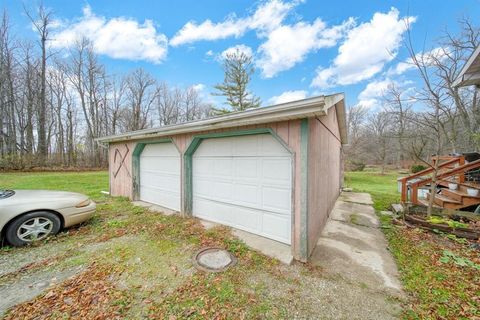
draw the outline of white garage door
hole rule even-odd
[[[246,136],[209,139],[202,141],[193,156],[193,215],[208,220],[220,223],[267,237],[282,242],[290,244],[291,240],[291,224],[292,160],[291,155],[275,138],[267,134]]]
[[[140,200],[160,205],[167,208],[180,211],[180,156],[178,151],[172,143],[159,143],[157,144],[147,144],[140,156]]]

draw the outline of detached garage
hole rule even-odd
[[[314,248],[320,233],[339,194],[343,178],[342,167],[342,144],[346,143],[346,133],[344,99],[342,94],[328,95],[235,113],[209,119],[152,129],[142,130],[98,139],[102,143],[109,143],[110,192],[112,196],[126,196],[132,199],[153,203],[180,212],[185,215],[219,223],[262,236],[291,246],[293,257],[305,262]]]

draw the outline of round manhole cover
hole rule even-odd
[[[204,248],[199,251],[194,255],[193,259],[196,266],[198,268],[201,270],[211,272],[219,272],[224,271],[231,266],[235,265],[237,261],[235,257],[229,252],[221,248],[210,247],[208,248]]]

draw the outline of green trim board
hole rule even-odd
[[[247,135],[270,134],[277,140],[292,154],[294,153],[288,145],[270,128],[258,128],[252,129],[231,131],[203,134],[194,136],[188,147],[184,153],[184,182],[185,190],[183,206],[183,213],[192,216],[193,202],[193,176],[192,178],[193,163],[192,158],[194,153],[199,146],[202,140],[214,138],[222,138]]]
[[[140,196],[140,156],[144,149],[147,144],[169,143],[173,143],[176,148],[178,149],[175,144],[171,138],[161,138],[163,139],[151,140],[141,140],[136,143],[134,150],[132,154],[132,192],[132,196],[133,200],[138,200]]]
[[[309,254],[308,245],[308,160],[309,156],[308,152],[309,138],[309,119],[301,119],[300,138],[300,173],[301,171],[300,180],[300,247],[300,260],[306,262],[308,259]]]

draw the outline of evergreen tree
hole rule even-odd
[[[213,114],[221,114],[238,111],[242,111],[260,106],[260,99],[248,91],[248,85],[255,70],[252,61],[252,57],[236,49],[236,51],[227,54],[223,62],[223,67],[225,75],[223,82],[214,87],[219,91],[213,94],[219,96],[225,96],[227,100],[227,104],[231,107],[230,109],[220,108],[221,109],[213,108]]]

